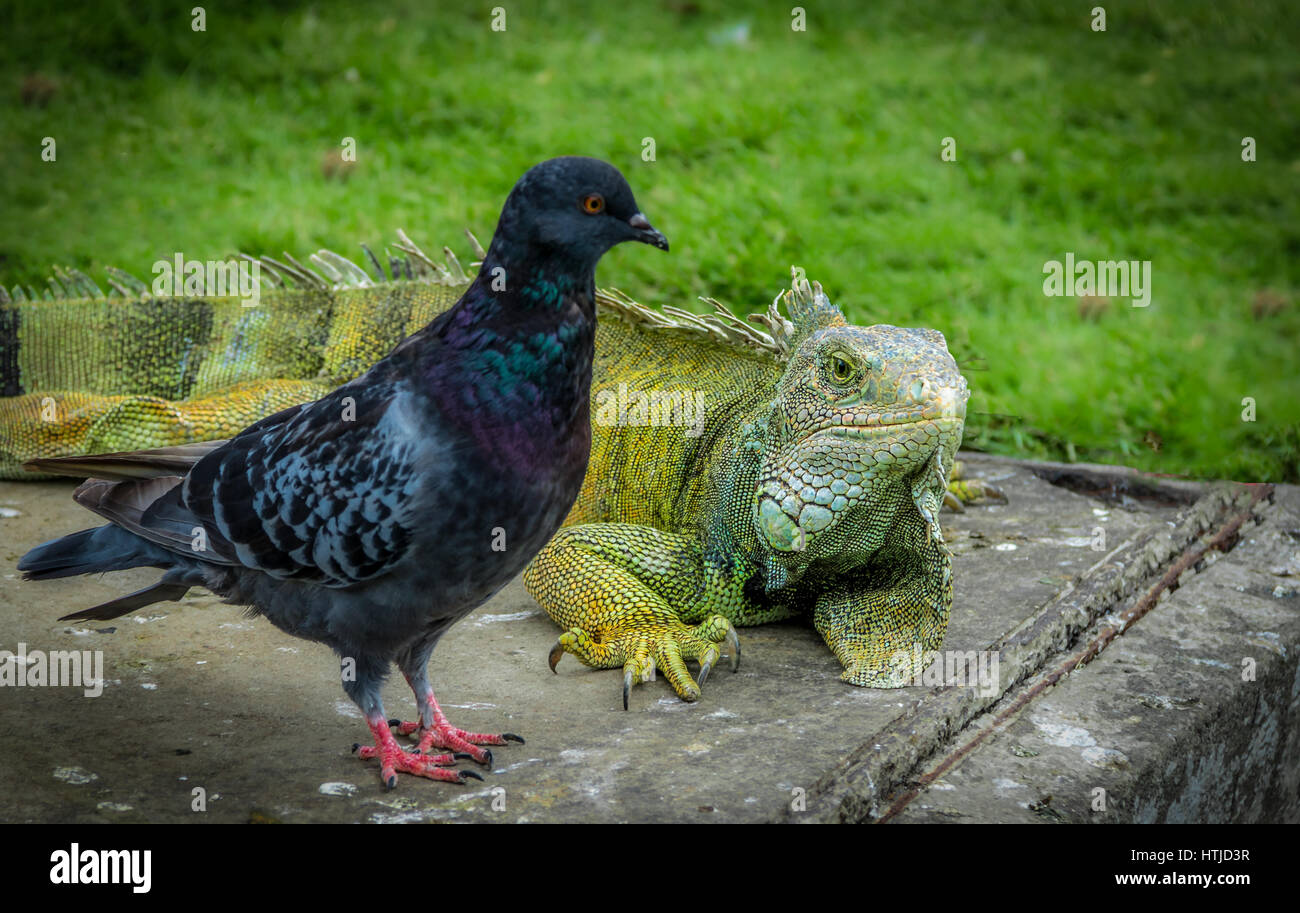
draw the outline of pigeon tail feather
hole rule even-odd
[[[170,583],[165,575],[162,580],[132,593],[87,609],[59,617],[59,621],[80,620],[109,620],[157,602],[176,601],[186,595],[190,588],[188,584]]]
[[[37,546],[24,555],[17,566],[27,580],[50,579],[151,565],[166,566],[165,553],[133,534],[113,525],[106,525],[73,533]]]

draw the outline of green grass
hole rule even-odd
[[[39,282],[53,261],[97,272],[107,263],[147,275],[151,262],[179,250],[196,257],[383,243],[401,226],[426,245],[459,247],[466,225],[487,240],[503,195],[527,165],[559,153],[596,154],[622,167],[648,216],[673,240],[671,256],[624,246],[606,257],[598,277],[651,304],[690,302],[707,293],[745,310],[763,307],[799,263],[858,321],[934,326],[945,333],[974,387],[967,445],[998,452],[1129,464],[1164,473],[1300,482],[1300,383],[1297,378],[1300,229],[1300,28],[1288,3],[1108,2],[1106,33],[1089,29],[1091,2],[969,3],[922,0],[807,4],[808,32],[790,30],[790,4],[661,3],[507,3],[507,31],[489,29],[490,2],[450,12],[445,4],[393,0],[370,4],[208,4],[207,32],[190,31],[190,4],[151,2],[67,9],[23,1],[0,14],[8,55],[0,71],[0,282]],[[1072,250],[1078,258],[1152,260],[1153,303],[1142,310],[1119,298],[1094,320],[1081,318],[1077,299],[1044,297],[1042,264]],[[346,135],[357,139],[358,166],[347,183],[323,177],[321,161]],[[48,107],[22,106],[18,86],[35,71],[59,85]],[[1251,303],[1266,289],[1282,298],[1281,312],[1254,317]],[[43,136],[57,138],[58,162],[39,160]],[[1241,162],[1241,137],[1257,139],[1258,162]],[[957,162],[940,160],[943,137],[957,140]],[[1257,421],[1241,421],[1243,397],[1255,398]],[[656,161],[641,161],[642,138],[656,140]],[[746,42],[726,42],[739,23],[749,23]]]

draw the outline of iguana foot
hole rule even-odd
[[[697,701],[708,675],[721,656],[719,646],[724,640],[729,642],[732,671],[739,668],[740,644],[735,629],[723,615],[714,615],[698,625],[692,626],[677,622],[659,623],[608,638],[573,627],[561,635],[547,657],[552,672],[565,652],[572,654],[585,664],[598,668],[614,668],[622,665],[624,671],[623,708],[628,710],[631,687],[635,683],[655,680],[657,670],[662,672],[680,698],[689,702]],[[698,680],[692,678],[686,666],[688,660],[698,660],[700,664]]]
[[[1009,500],[1003,491],[990,483],[977,479],[950,481],[945,497],[945,503],[959,512],[965,506],[982,505],[992,503],[1006,504]]]
[[[395,788],[397,781],[396,773],[406,773],[446,782],[463,783],[470,778],[482,780],[482,776],[475,771],[446,769],[462,757],[457,754],[430,755],[404,750],[396,741],[388,724],[381,717],[367,721],[375,740],[375,746],[353,745],[353,751],[362,759],[378,757],[381,762],[381,779],[389,790]]]
[[[964,464],[957,460],[950,475],[943,503],[955,512],[962,512],[965,506],[983,505],[990,503],[1008,504],[1008,499],[1004,492],[992,484],[979,479],[966,479]]]

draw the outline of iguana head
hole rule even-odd
[[[759,435],[763,459],[754,502],[755,529],[772,550],[776,566],[790,573],[816,559],[879,548],[899,510],[916,509],[936,538],[940,536],[937,517],[963,428],[969,390],[939,331],[879,325],[867,327],[849,325],[819,286],[798,278],[782,297],[791,320],[776,324],[778,343],[789,350],[788,364]]]

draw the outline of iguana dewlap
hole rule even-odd
[[[763,320],[774,332],[751,347],[721,338],[736,321],[725,312],[707,321],[672,311],[681,324],[676,332],[633,320],[601,320],[592,393],[593,442],[590,466],[579,498],[562,529],[525,570],[525,586],[564,631],[551,654],[552,669],[564,651],[597,668],[624,668],[624,705],[631,685],[662,672],[681,698],[694,700],[729,636],[734,664],[739,646],[732,628],[808,614],[844,667],[843,680],[856,685],[898,688],[916,674],[919,655],[942,645],[952,599],[951,558],[937,520],[964,425],[968,388],[939,331],[850,325],[817,285],[798,278],[783,298],[789,321],[775,304]],[[700,661],[699,685],[687,671],[686,660]]]

